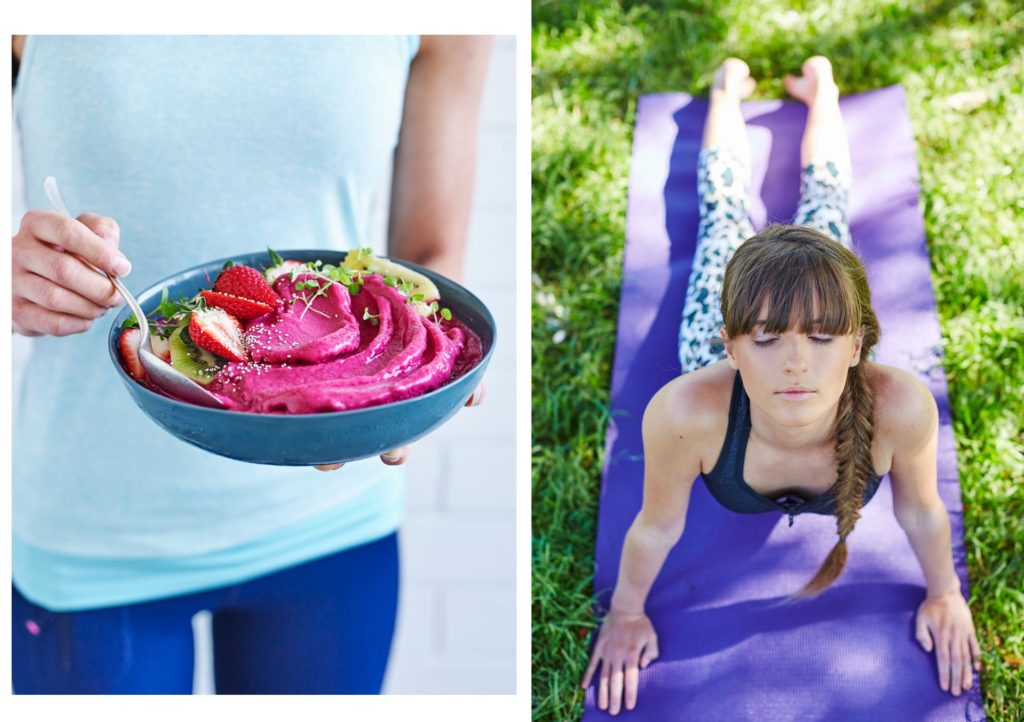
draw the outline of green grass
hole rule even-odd
[[[1017,3],[944,1],[756,2],[662,3],[535,2],[533,29],[533,336],[533,702],[535,720],[578,720],[583,708],[579,682],[586,665],[586,637],[591,627],[592,558],[620,282],[630,155],[637,97],[644,93],[678,91],[706,94],[713,68],[728,54],[746,58],[759,82],[756,98],[783,98],[781,78],[813,53],[829,55],[845,94],[903,83],[916,136],[927,238],[942,333],[962,488],[973,612],[984,653],[983,683],[986,711],[993,722],[1024,721],[1024,373],[1024,186],[1021,159],[1024,149],[1024,12]]]

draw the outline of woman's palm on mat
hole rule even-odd
[[[583,689],[588,688],[599,665],[601,670],[598,686],[598,708],[614,715],[619,713],[623,706],[629,711],[636,707],[640,669],[644,669],[659,656],[657,635],[649,618],[644,614],[631,614],[612,610],[603,621],[582,684]],[[981,654],[970,609],[957,589],[940,597],[928,598],[919,606],[916,616],[916,638],[926,652],[935,651],[940,685],[943,690],[958,695],[973,685],[972,662],[974,671],[981,670]]]
[[[658,657],[657,635],[649,618],[644,614],[633,614],[612,610],[603,621],[591,659],[582,682],[584,690],[588,687],[599,663],[601,667],[598,689],[598,708],[614,714],[619,713],[624,699],[626,709],[631,710],[636,706],[639,670],[645,668]]]
[[[958,696],[962,689],[969,689],[972,685],[972,656],[974,670],[981,670],[981,654],[970,609],[958,589],[941,596],[926,598],[918,608],[916,619],[916,638],[926,652],[935,651],[940,684],[943,691],[949,691]]]

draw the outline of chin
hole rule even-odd
[[[818,418],[818,414],[813,413],[811,409],[782,409],[775,414],[775,418],[784,426],[799,426],[808,424],[814,421]]]
[[[813,422],[819,418],[820,414],[818,410],[817,397],[798,402],[788,401],[773,395],[775,415],[782,425],[793,426],[805,425]]]

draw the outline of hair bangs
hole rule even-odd
[[[730,317],[723,320],[728,336],[733,337],[752,333],[760,325],[767,334],[780,334],[793,329],[805,334],[818,333],[841,335],[853,333],[860,325],[860,305],[854,287],[840,270],[816,253],[797,248],[783,258],[775,257],[772,263],[746,269],[748,273],[736,287],[735,303],[729,305]]]

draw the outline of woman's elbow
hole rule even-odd
[[[678,542],[682,535],[685,525],[685,513],[677,519],[670,519],[647,516],[642,509],[631,527],[630,534],[634,535],[647,546],[671,548]]]

